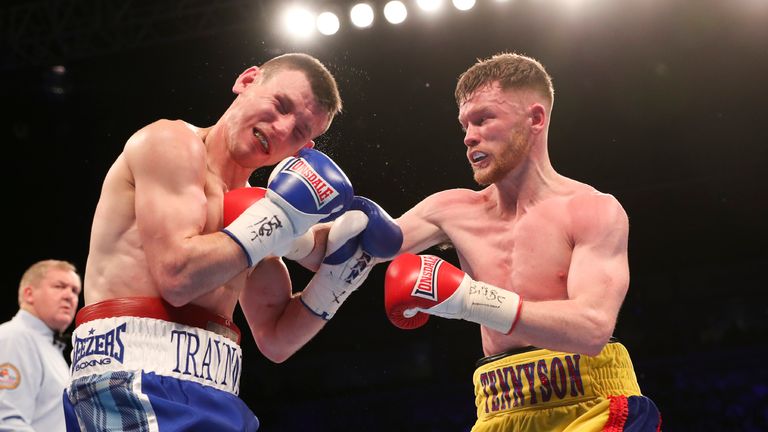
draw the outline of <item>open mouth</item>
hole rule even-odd
[[[486,159],[488,155],[484,153],[479,151],[472,151],[474,152],[470,153],[469,158],[470,160],[473,164],[478,163]]]
[[[266,137],[258,129],[254,128],[253,129],[253,136],[257,138],[265,152],[265,153],[269,153],[269,143]]]

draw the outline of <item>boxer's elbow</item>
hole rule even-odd
[[[159,266],[154,273],[154,277],[162,297],[166,301],[175,307],[184,306],[192,300],[191,289],[192,282],[190,277],[184,270],[184,266],[174,262],[170,262]]]
[[[279,364],[284,362],[294,354],[296,350],[287,349],[278,341],[273,341],[263,337],[256,337],[256,343],[260,351],[266,358],[274,363]]]
[[[601,340],[585,341],[583,347],[575,351],[577,351],[584,355],[591,356],[597,356],[601,352],[605,345],[608,341],[608,339],[604,339],[606,340]]]
[[[184,306],[189,303],[193,299],[188,296],[184,294],[183,290],[171,290],[167,289],[162,291],[161,296],[162,294],[163,299],[173,306],[176,307],[180,307]]]
[[[292,356],[291,355],[291,354],[284,352],[276,352],[269,355],[265,354],[265,357],[274,363],[278,364],[282,363]]]
[[[583,346],[578,350],[583,354],[593,356],[598,355],[609,341],[614,329],[615,323],[615,318],[609,316],[599,311],[592,311],[587,313],[584,328],[582,332],[583,338],[581,342]]]

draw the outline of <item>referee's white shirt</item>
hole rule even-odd
[[[26,431],[49,432],[65,431],[64,415],[62,398],[64,389],[68,383],[69,368],[62,354],[63,345],[53,342],[53,331],[42,321],[33,315],[20,309],[13,319],[0,325],[0,431]]]

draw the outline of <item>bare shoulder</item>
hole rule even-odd
[[[589,187],[570,196],[567,203],[568,213],[571,217],[571,220],[576,231],[586,234],[598,231],[618,231],[625,232],[628,228],[628,217],[626,212],[617,198],[610,194],[601,192],[593,188]]]
[[[134,133],[128,140],[124,149],[124,153],[130,165],[146,163],[152,165],[162,164],[179,165],[189,164],[194,166],[205,160],[205,146],[193,127],[181,120],[163,120],[153,122]]]
[[[195,132],[195,128],[183,121],[179,120],[173,120],[161,119],[149,124],[135,132],[127,141],[126,146],[126,151],[156,151],[165,148],[177,151],[186,149],[191,150],[204,150],[202,141]]]
[[[572,210],[577,212],[582,211],[600,211],[604,212],[625,214],[623,207],[620,203],[617,198],[610,194],[601,192],[593,188],[587,190],[581,191],[571,196],[569,200],[569,206]]]
[[[469,207],[483,203],[486,199],[483,194],[483,191],[479,192],[468,189],[450,189],[437,192],[427,197],[414,208],[419,210],[425,217],[438,217],[447,213],[452,212],[465,210]]]
[[[423,200],[422,203],[427,203],[432,206],[443,206],[447,204],[458,205],[465,204],[470,205],[482,202],[484,199],[482,193],[474,190],[459,188],[449,189],[434,193]]]

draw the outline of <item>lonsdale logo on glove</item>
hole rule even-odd
[[[424,298],[433,301],[438,301],[437,282],[437,276],[439,268],[444,261],[435,256],[429,255],[420,255],[421,263],[421,267],[419,276],[411,294],[412,296]]]
[[[303,183],[307,185],[312,192],[313,197],[318,210],[320,209],[339,195],[339,192],[332,187],[315,171],[313,167],[302,158],[296,158],[287,164],[283,169],[286,173],[291,174],[299,178]]]

